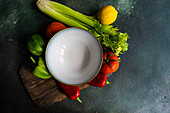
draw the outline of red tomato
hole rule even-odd
[[[103,64],[100,71],[105,74],[110,74],[118,70],[119,66],[119,60],[117,56],[113,53],[111,52],[106,52],[108,53],[104,53],[103,56]]]
[[[67,27],[65,25],[60,22],[54,22],[49,25],[48,26],[46,30],[46,35],[47,39],[51,39],[53,35],[60,31],[61,30],[65,29]]]

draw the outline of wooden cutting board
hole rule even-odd
[[[29,62],[25,64],[20,68],[20,75],[23,82],[27,90],[35,104],[39,106],[40,107],[47,107],[57,102],[61,101],[67,97],[61,89],[58,84],[58,81],[56,80],[52,77],[51,78],[46,80],[42,79],[36,77],[31,74],[31,69],[33,68],[31,63]],[[80,90],[84,89],[90,86],[88,84],[84,84],[79,86]]]

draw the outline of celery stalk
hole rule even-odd
[[[87,28],[86,30],[90,29],[92,28],[88,25],[76,19],[75,18],[65,14],[63,13],[59,13],[62,15],[72,20],[73,20],[78,23],[82,25]],[[75,25],[75,27],[76,27],[76,26]],[[78,27],[78,26],[77,25],[77,27]]]
[[[47,4],[48,5],[54,9],[55,11],[60,12],[75,18],[80,21],[92,27],[94,27],[94,21],[93,21],[86,17],[87,16],[74,10],[68,7],[57,2],[46,0],[44,0],[49,2],[46,2]]]
[[[84,29],[88,30],[88,28],[84,26],[78,21],[76,21],[67,17],[62,15],[62,14],[57,12],[52,8],[46,4],[46,1],[48,0],[38,0],[37,2],[37,6],[41,11],[55,19],[56,19],[70,26],[83,28]]]

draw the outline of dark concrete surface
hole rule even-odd
[[[1,111],[4,113],[75,113],[170,113],[170,0],[57,0],[57,1],[88,15],[94,15],[102,6],[110,4],[116,7],[119,12],[119,16],[114,25],[121,29],[122,32],[127,32],[130,36],[128,42],[130,46],[128,52],[121,56],[121,64],[119,70],[108,78],[112,85],[108,85],[103,88],[88,87],[90,88],[81,91],[81,98],[83,102],[81,105],[79,102],[66,99],[47,108],[40,108],[35,105],[31,99],[24,86],[19,75],[19,70],[22,64],[29,60],[29,55],[25,48],[26,39],[31,35],[36,33],[44,35],[45,27],[54,20],[40,12],[35,5],[36,0],[0,0],[0,93]]]

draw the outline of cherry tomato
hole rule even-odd
[[[110,52],[107,52],[103,54],[103,64],[100,71],[105,74],[109,74],[113,73],[118,70],[119,66],[119,59],[118,58],[114,53]]]

